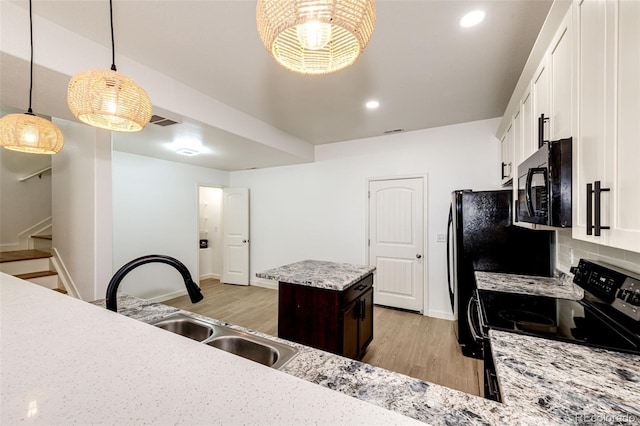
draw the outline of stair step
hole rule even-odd
[[[58,275],[58,273],[54,271],[46,270],[48,271],[40,271],[29,273],[20,274],[14,275],[18,278],[25,280],[27,280],[41,277],[52,276]]]
[[[0,252],[0,263],[4,263],[9,262],[35,259],[48,258],[52,257],[52,254],[45,251],[39,250],[21,250],[15,251]]]
[[[52,240],[52,235],[31,235],[31,238],[39,239]]]
[[[53,288],[52,290],[56,291],[63,294],[68,294],[68,293],[65,289],[59,288]]]

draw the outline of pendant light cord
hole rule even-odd
[[[29,105],[28,109],[27,114],[33,115],[32,106],[32,99],[33,77],[33,29],[32,6],[32,0],[29,0],[29,9],[30,31],[30,76],[29,99]]]
[[[112,0],[109,0],[110,12],[110,23],[111,33],[112,55],[112,61],[111,70],[113,71],[117,71],[115,63],[115,47],[114,36],[113,15],[113,11]]]

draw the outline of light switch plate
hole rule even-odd
[[[436,242],[446,242],[446,234],[437,234]]]

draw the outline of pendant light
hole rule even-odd
[[[94,127],[121,132],[135,132],[140,131],[149,123],[152,113],[152,104],[147,94],[143,88],[137,85],[135,81],[117,71],[115,63],[115,50],[112,0],[109,0],[110,12],[112,59],[111,69],[94,69],[82,71],[74,76],[70,81],[68,89],[68,105],[72,113],[81,121]]]
[[[30,59],[30,71],[29,104],[28,111],[23,114],[10,114],[6,115],[0,119],[0,146],[10,150],[29,153],[46,154],[54,154],[60,151],[64,143],[63,135],[57,126],[50,121],[35,115],[32,109],[33,67],[33,32],[32,1],[29,0],[30,40],[30,46],[31,50]]]
[[[374,0],[258,0],[256,15],[258,33],[265,47],[277,62],[287,69],[303,74],[322,74],[331,73],[347,67],[355,62],[368,44],[375,25],[375,7]]]

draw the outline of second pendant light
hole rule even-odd
[[[109,0],[112,50],[112,64],[110,70],[102,69],[94,69],[82,71],[72,77],[69,84],[67,101],[71,112],[81,121],[94,127],[121,132],[134,132],[142,130],[149,122],[152,114],[152,104],[145,90],[130,78],[118,72],[115,65],[115,50],[113,20],[113,0]]]

